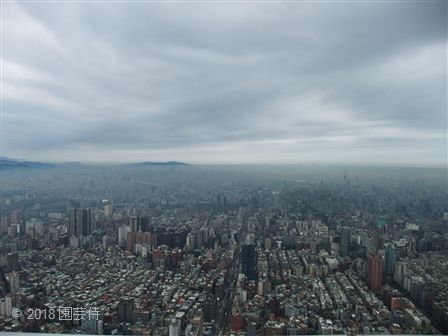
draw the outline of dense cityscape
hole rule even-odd
[[[63,167],[7,169],[3,172],[0,261],[1,270],[0,331],[64,333],[158,335],[302,335],[327,334],[448,334],[448,207],[446,170],[434,168],[329,167],[316,165],[266,166],[194,166],[177,163],[145,166],[86,166],[74,164]]]
[[[0,0],[0,336],[54,335],[237,336],[310,335],[448,335],[448,0]]]

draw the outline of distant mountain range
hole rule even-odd
[[[4,170],[17,169],[38,169],[55,167],[55,165],[53,164],[45,163],[30,161],[24,161],[5,157],[1,157],[0,160],[0,169]]]
[[[80,167],[85,165],[79,162],[53,163],[46,163],[31,161],[20,160],[6,157],[0,157],[0,169],[4,170],[27,169],[39,169],[59,167]],[[131,163],[122,165],[122,166],[135,167],[173,167],[190,166],[190,164],[182,162],[174,161],[168,161],[166,162],[147,162]]]
[[[192,165],[187,163],[175,161],[159,162],[155,162],[147,161],[149,162],[144,162],[129,164],[130,166],[143,167],[174,167],[185,166],[189,166]]]

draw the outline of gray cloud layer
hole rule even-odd
[[[326,162],[417,164],[442,164],[446,162],[447,100],[447,1],[425,2],[326,2],[158,3],[30,3],[10,2],[3,5],[3,149],[5,155],[42,160],[131,161],[154,160],[182,160],[194,162],[269,162],[273,163]]]

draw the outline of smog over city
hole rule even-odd
[[[448,282],[447,57],[448,1],[85,1],[81,0],[43,1],[1,0],[0,271],[0,333],[26,335],[40,333],[122,335],[194,336],[448,334]]]

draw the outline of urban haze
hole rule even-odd
[[[1,1],[0,334],[78,334],[176,336],[211,336],[448,334],[447,33],[447,1],[81,1]]]

